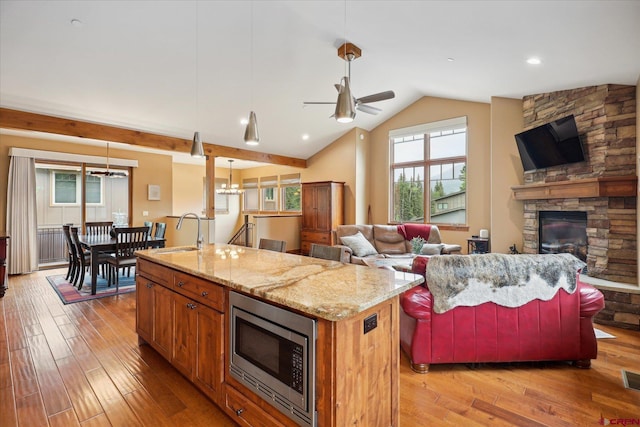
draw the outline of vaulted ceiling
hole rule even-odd
[[[253,150],[306,159],[355,126],[370,130],[425,95],[489,103],[491,96],[519,98],[525,95],[605,83],[636,85],[640,71],[640,1],[158,1],[27,1],[1,0],[0,5],[0,103],[2,107],[103,123],[188,139],[198,130],[205,142],[247,149],[242,139],[245,127],[239,122],[253,109],[257,114],[261,143]],[[335,85],[345,73],[345,63],[336,52],[345,39],[362,48],[362,56],[351,65],[352,89],[356,97],[393,89],[396,98],[371,104],[383,110],[377,116],[359,112],[351,124],[340,124],[330,117],[333,105],[302,106],[304,101],[336,101]],[[532,56],[542,60],[538,66],[525,61]]]

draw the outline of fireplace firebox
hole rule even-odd
[[[550,253],[570,253],[582,260],[586,262],[587,258],[587,236],[586,232],[587,222],[587,213],[576,211],[539,211],[539,253],[549,254]]]

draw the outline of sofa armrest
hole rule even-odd
[[[414,318],[428,320],[431,318],[433,299],[432,295],[429,290],[422,286],[417,286],[403,293],[400,298],[400,303],[402,308],[406,314]]]
[[[604,296],[599,290],[592,286],[578,280],[578,290],[580,293],[580,317],[593,317],[601,311],[604,307]]]
[[[444,244],[444,246],[441,252],[443,254],[460,254],[461,252],[461,246],[456,244]]]
[[[351,258],[353,254],[353,253],[352,249],[345,245],[334,245],[332,246],[341,248],[342,253],[341,256],[341,262],[346,263],[351,263]]]

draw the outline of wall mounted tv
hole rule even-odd
[[[571,115],[515,135],[516,142],[523,166],[525,171],[547,168],[554,166],[585,161],[584,150],[578,133],[574,116]]]

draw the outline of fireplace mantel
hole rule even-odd
[[[623,197],[636,196],[638,179],[635,175],[629,175],[627,176],[612,176],[606,177],[586,178],[577,180],[541,183],[513,186],[511,188],[513,192],[515,200],[535,200],[577,198],[610,197]]]

